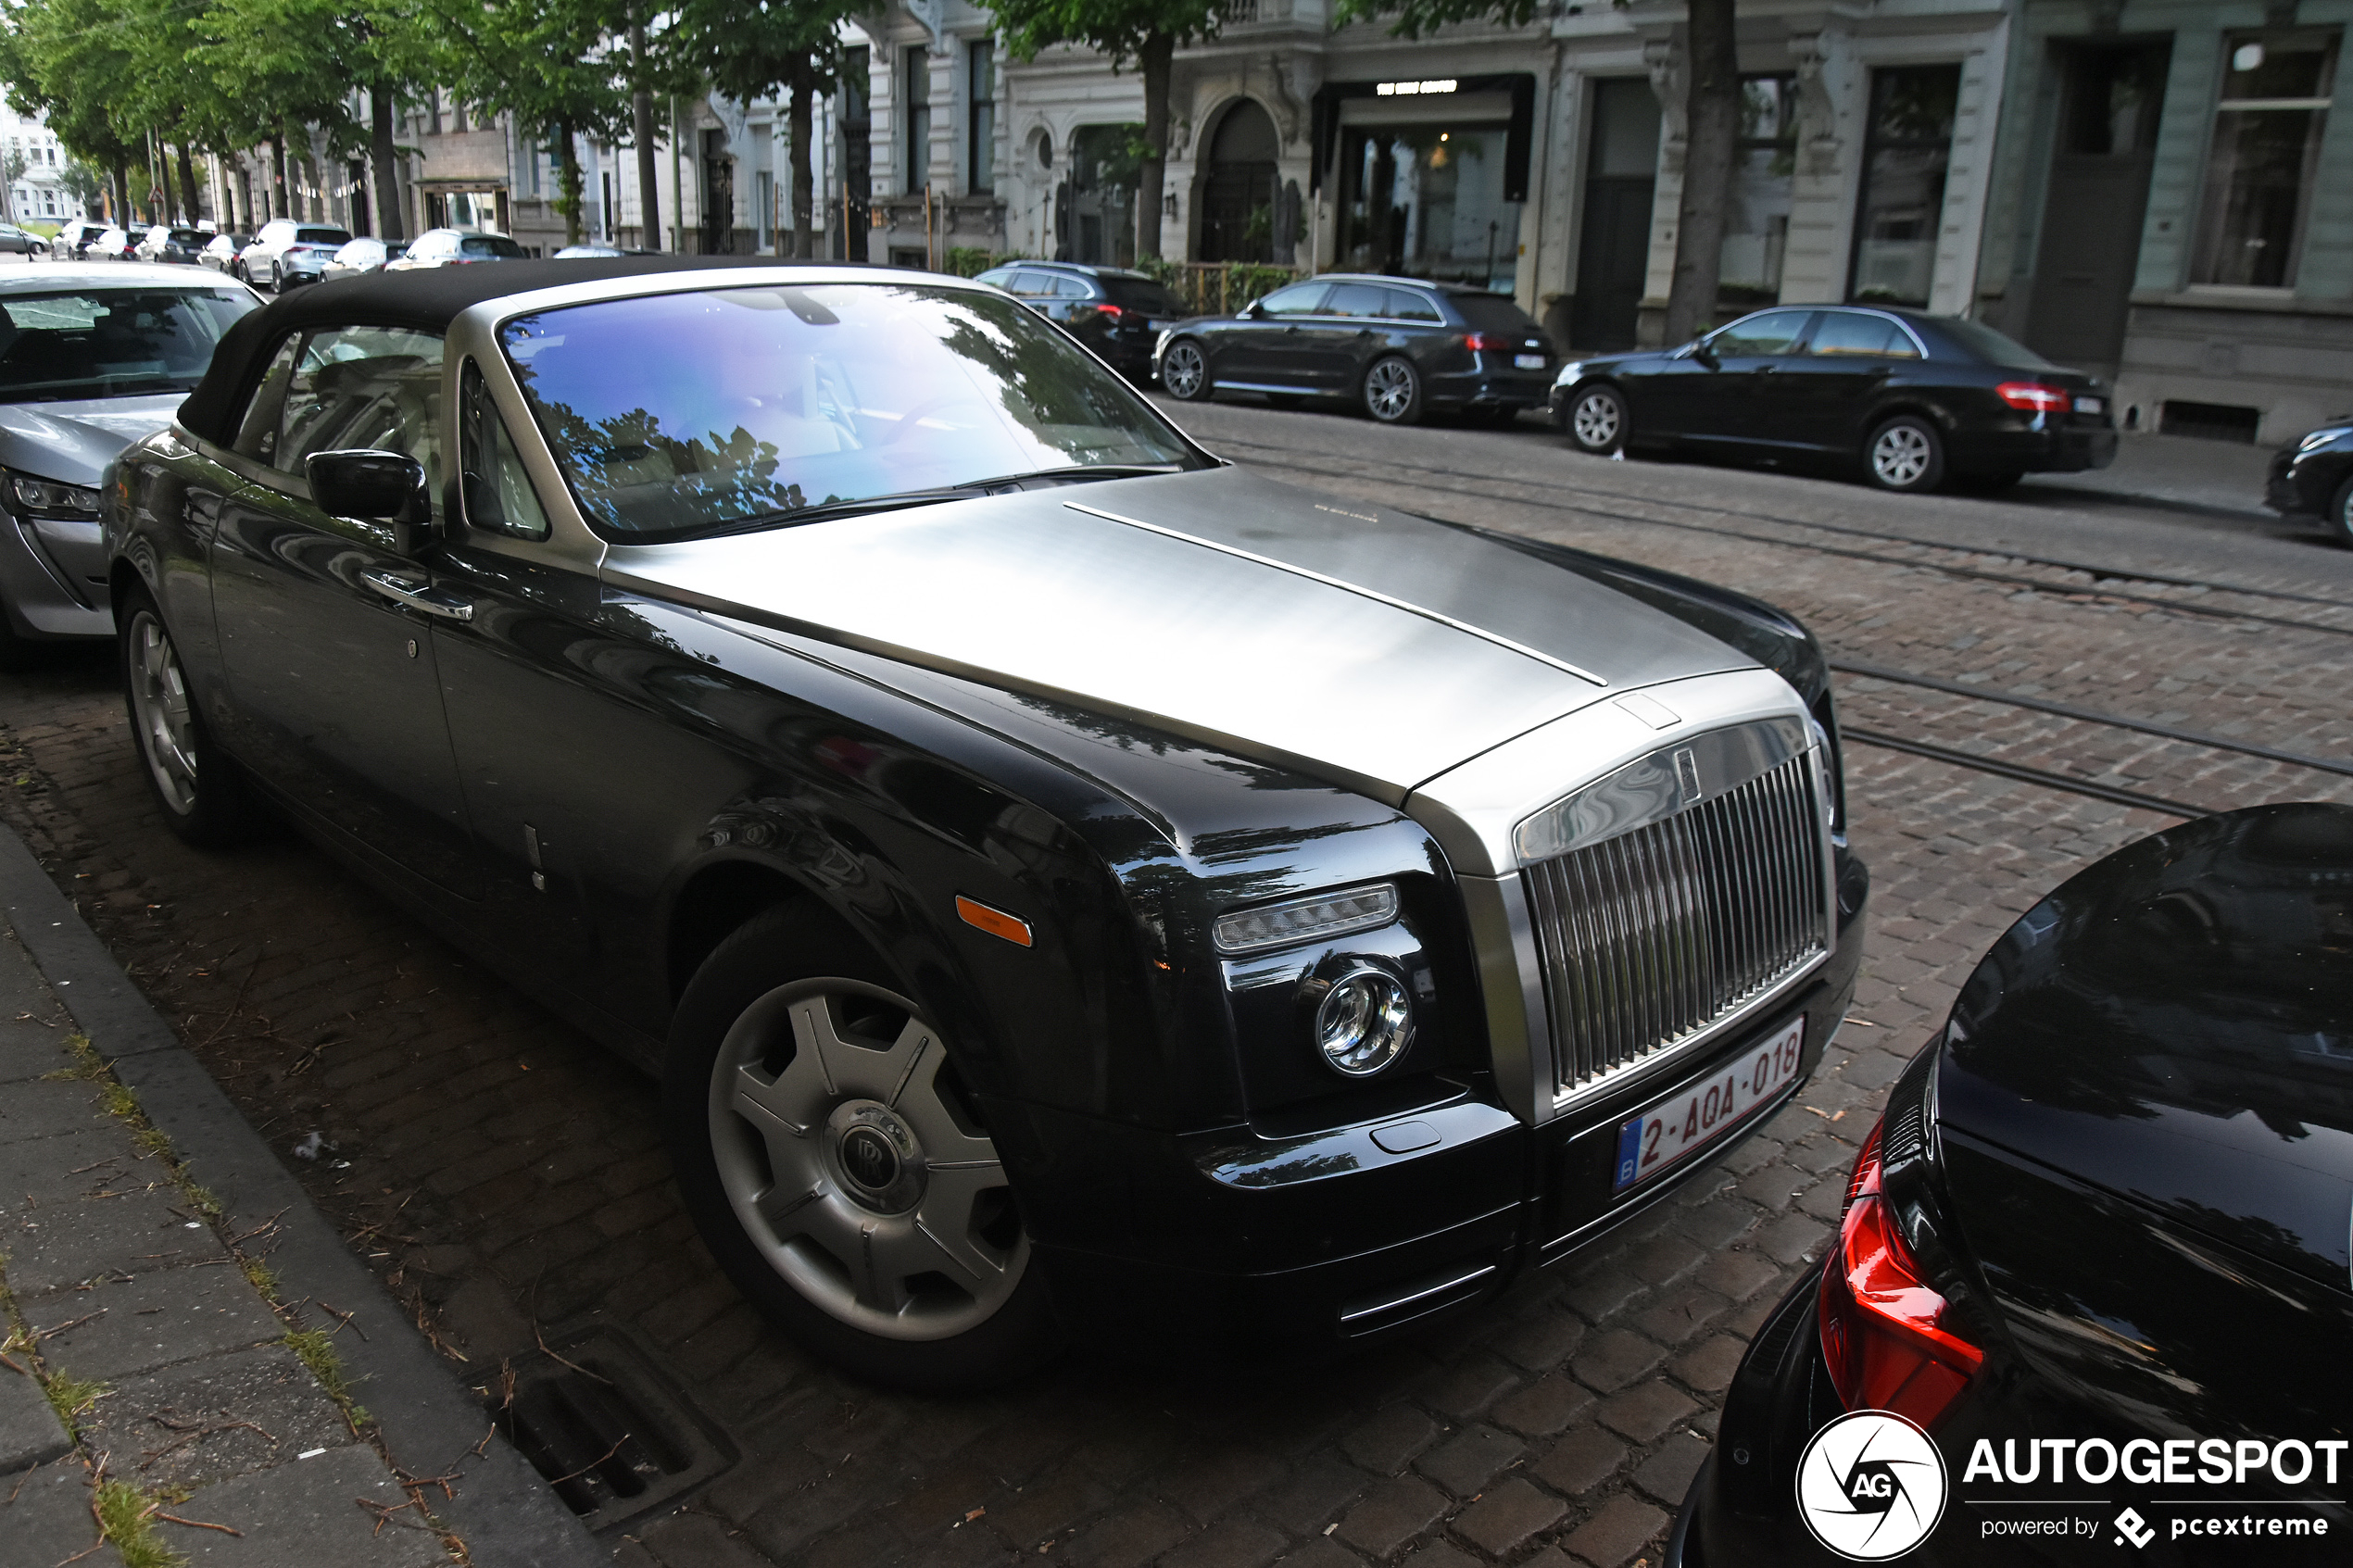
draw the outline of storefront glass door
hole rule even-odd
[[[1466,282],[1508,292],[1516,277],[1520,205],[1503,200],[1506,126],[1496,123],[1462,126],[1426,125],[1352,128],[1346,132],[1341,155],[1342,192],[1339,263],[1341,269]]]

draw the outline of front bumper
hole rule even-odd
[[[42,641],[110,637],[115,630],[107,591],[103,585],[103,546],[97,536],[97,520],[30,519],[11,511],[0,511],[0,613],[5,613],[9,630],[19,639]]]
[[[1804,1088],[1849,1005],[1860,960],[1867,872],[1844,854],[1838,946],[1828,962],[1775,1007],[1686,1060],[1534,1128],[1467,1091],[1449,1103],[1295,1138],[1262,1138],[1246,1127],[1190,1135],[1152,1134],[1065,1112],[993,1104],[985,1112],[1011,1163],[1029,1166],[1024,1217],[1062,1309],[1076,1323],[1120,1323],[1123,1335],[1201,1343],[1227,1355],[1366,1343],[1498,1292],[1523,1273],[1577,1256],[1713,1168]],[[1625,1121],[1714,1077],[1802,1013],[1807,1021],[1804,1053],[1793,1083],[1692,1159],[1629,1192],[1615,1192],[1611,1177]]]

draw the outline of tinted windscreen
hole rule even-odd
[[[342,229],[306,227],[298,230],[294,243],[302,245],[339,246],[349,242],[352,236]]]
[[[203,374],[227,326],[258,306],[244,290],[97,289],[0,295],[0,398],[19,401],[72,399],[193,388]]]
[[[1480,294],[1453,294],[1446,296],[1467,324],[1477,330],[1533,336],[1541,332],[1539,325],[1508,296]]]
[[[892,284],[845,283],[711,290],[598,302],[514,320],[500,336],[538,422],[589,521],[606,533],[644,543],[789,515],[805,508],[1073,468],[1190,465],[1199,459],[1141,398],[1015,300],[975,292]]]
[[[1938,319],[1934,326],[1969,354],[1996,366],[2024,369],[2058,369],[2048,360],[1998,332],[1975,321],[1957,318]]]
[[[468,236],[461,241],[461,253],[470,257],[493,257],[502,259],[524,258],[525,253],[518,243],[505,236]]]
[[[1191,314],[1162,284],[1143,280],[1107,277],[1100,279],[1112,301],[1126,308],[1133,308],[1151,315],[1182,316]]]

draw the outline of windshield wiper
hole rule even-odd
[[[765,513],[682,533],[663,542],[672,543],[694,542],[851,516],[979,496],[987,493],[985,484],[967,484],[902,492],[870,497],[823,503]]]
[[[1076,482],[1119,479],[1184,472],[1182,464],[1173,462],[1160,465],[1077,465],[1017,473],[975,483],[984,487],[1007,485],[1036,480]]]

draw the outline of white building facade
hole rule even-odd
[[[19,223],[30,221],[61,222],[88,216],[80,201],[64,184],[61,177],[69,157],[41,114],[26,114],[10,106],[6,109],[6,150],[23,157],[26,166],[8,185],[8,220]]]

